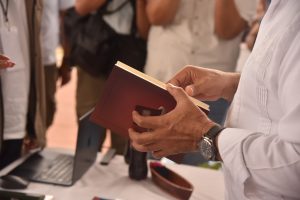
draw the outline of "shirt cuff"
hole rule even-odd
[[[253,133],[252,131],[242,129],[232,128],[226,128],[219,134],[218,139],[218,147],[219,153],[222,159],[225,166],[232,172],[231,174],[235,181],[239,182],[239,183],[243,184],[250,175],[245,163],[243,152],[243,140]]]

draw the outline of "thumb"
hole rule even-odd
[[[168,82],[166,89],[167,87],[168,92],[173,96],[177,103],[178,102],[183,101],[187,99],[188,97],[187,95],[181,87],[178,87],[173,85],[169,83]]]
[[[208,88],[207,84],[205,84],[201,81],[187,86],[185,88],[186,93],[190,96],[194,96],[193,97],[205,94],[209,88]]]
[[[189,85],[185,87],[185,89],[186,93],[190,96],[194,96],[195,94],[195,89],[194,85]]]

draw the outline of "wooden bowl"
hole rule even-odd
[[[193,185],[188,181],[184,178],[178,174],[164,166],[158,162],[150,162],[150,168],[152,179],[153,182],[158,186],[170,194],[179,199],[186,200],[190,197],[193,191]]]

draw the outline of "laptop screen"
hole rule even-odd
[[[106,129],[96,124],[89,120],[90,115],[92,111],[91,111],[79,119],[78,134],[74,161],[73,178],[73,182],[77,181],[94,162],[97,156],[97,153],[100,149],[100,144],[102,144],[105,138],[105,133]]]
[[[74,157],[73,155],[52,151],[50,149],[33,154],[9,173],[37,182],[48,183],[63,185],[68,186],[74,184],[89,168],[94,162],[97,157],[97,154],[100,148],[100,144],[102,144],[105,137],[105,129],[95,124],[89,120],[90,115],[91,111],[85,115],[79,120],[78,128],[77,141],[76,148]]]

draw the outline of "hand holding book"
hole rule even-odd
[[[189,99],[187,95],[182,88],[170,85],[168,85],[167,90],[173,96],[177,103],[174,109],[164,115],[153,117],[143,116],[134,111],[133,114],[133,120],[138,126],[149,129],[145,134],[140,134],[133,129],[129,129],[129,135],[132,141],[133,148],[143,152],[152,152],[153,155],[158,158],[176,154],[189,152],[197,150],[197,144],[202,137],[202,135],[208,131],[214,123],[191,101]]]
[[[112,71],[106,82],[102,96],[100,100],[97,104],[91,118],[92,121],[101,125],[124,137],[128,137],[128,129],[133,125],[132,116],[132,112],[138,104],[150,108],[156,109],[162,107],[164,107],[166,114],[176,107],[176,102],[174,98],[166,89],[166,84],[159,81],[120,62],[118,62]],[[209,111],[208,105],[193,98],[189,97],[193,103],[205,112]]]

